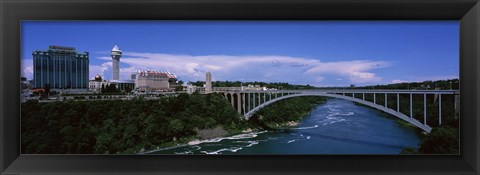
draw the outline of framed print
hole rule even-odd
[[[478,127],[479,31],[478,27],[479,11],[478,1],[391,1],[387,2],[311,1],[185,1],[181,2],[159,1],[73,1],[2,1],[1,96],[1,171],[5,174],[99,173],[164,174],[174,173],[195,174],[351,174],[366,173],[397,174],[427,173],[438,174],[479,174]]]

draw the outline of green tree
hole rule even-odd
[[[181,120],[177,119],[173,119],[173,120],[169,122],[170,126],[170,129],[174,135],[176,135],[181,132],[183,132],[184,128],[183,123]]]
[[[458,154],[459,152],[459,135],[458,128],[442,127],[436,127],[438,128],[433,128],[430,134],[426,137],[425,137],[420,146],[419,151],[419,152],[429,154]]]

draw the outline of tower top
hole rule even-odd
[[[118,46],[116,45],[115,44],[112,50],[112,52],[122,52]]]

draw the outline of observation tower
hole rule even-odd
[[[119,80],[119,64],[121,56],[122,56],[122,52],[116,44],[111,51],[112,62],[113,72],[112,80]]]

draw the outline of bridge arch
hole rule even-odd
[[[225,98],[226,97],[229,102],[233,101],[232,100],[232,94],[230,93],[224,93]]]
[[[337,98],[351,101],[359,103],[364,105],[369,106],[387,113],[408,122],[421,129],[429,133],[430,133],[432,128],[428,126],[423,124],[417,120],[409,117],[402,113],[386,107],[381,105],[376,104],[371,102],[356,98],[348,96],[341,95],[328,93],[295,93],[297,94],[292,94],[284,96],[279,97],[265,102],[257,106],[249,111],[244,115],[247,120],[260,109],[278,101],[289,98],[307,96],[319,96]]]

